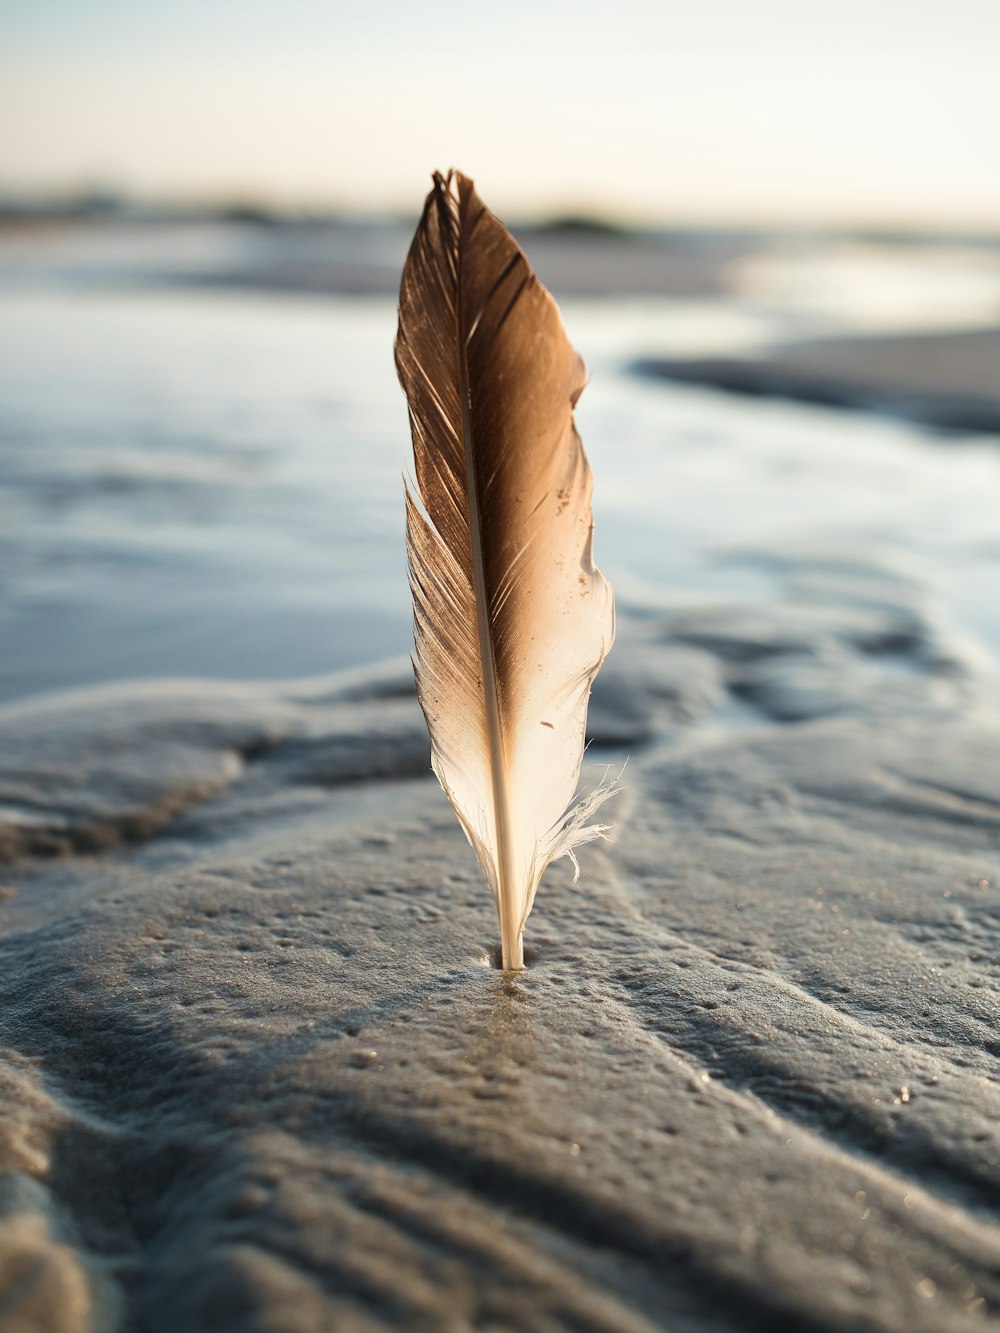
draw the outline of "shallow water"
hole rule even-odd
[[[251,293],[75,289],[8,286],[0,316],[0,698],[120,678],[171,675],[252,678],[297,676],[356,665],[409,651],[409,614],[402,551],[402,472],[408,461],[407,417],[392,365],[393,305],[383,298],[309,300]],[[806,407],[736,400],[708,391],[640,382],[626,371],[632,357],[671,349],[744,346],[777,333],[779,318],[741,302],[621,301],[563,302],[565,321],[591,372],[578,419],[596,474],[597,555],[624,604],[814,596],[795,589],[796,568],[806,556],[872,585],[872,595],[934,601],[937,620],[999,659],[1000,455],[989,442],[930,436],[906,424]],[[876,574],[893,569],[892,590]]]

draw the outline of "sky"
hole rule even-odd
[[[431,170],[455,165],[473,177],[496,210],[518,218],[582,212],[630,222],[859,224],[1000,229],[1000,0],[575,0],[509,0],[501,6],[478,0],[361,0],[0,0],[0,190],[106,187],[158,199],[232,199],[293,206],[333,206],[364,213],[415,212]]]

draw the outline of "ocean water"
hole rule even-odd
[[[9,268],[0,299],[0,699],[135,676],[274,678],[315,674],[407,653],[410,629],[402,541],[402,478],[409,452],[406,412],[392,364],[394,303],[382,296],[308,298],[264,291],[79,281],[66,272],[13,281]],[[845,412],[749,400],[640,380],[628,371],[633,358],[669,351],[743,348],[805,327],[818,331],[845,326],[844,293],[825,315],[822,294],[809,305],[773,279],[769,298],[757,268],[750,294],[693,301],[618,299],[562,302],[565,322],[591,373],[577,418],[595,473],[596,554],[626,608],[795,597],[796,552],[816,553],[864,580],[876,566],[895,570],[910,596],[930,600],[949,632],[1000,660],[1000,452],[990,440],[936,436],[904,423]],[[870,287],[857,324],[872,327]]]

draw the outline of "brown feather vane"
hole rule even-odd
[[[406,488],[407,547],[414,612],[415,670],[419,698],[430,732],[433,767],[472,845],[497,901],[504,969],[523,967],[523,929],[547,864],[607,830],[585,822],[612,789],[604,785],[572,807],[580,772],[591,683],[614,639],[613,592],[592,561],[592,477],[572,416],[585,381],[584,366],[565,335],[557,307],[507,230],[479,199],[471,180],[455,171],[435,179],[406,261],[401,284],[395,363],[409,404],[417,496]]]

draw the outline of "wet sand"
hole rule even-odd
[[[797,576],[816,581],[812,601],[629,609],[594,700],[591,774],[630,753],[613,845],[586,850],[581,884],[552,867],[528,925],[528,971],[510,979],[494,967],[495,913],[466,842],[427,767],[427,742],[405,665],[284,685],[154,681],[26,701],[0,711],[2,833],[0,1145],[8,1172],[0,1197],[0,1328],[61,1333],[92,1328],[167,1331],[385,1329],[955,1330],[985,1328],[1000,1307],[1000,1094],[996,1076],[1000,921],[1000,721],[992,672],[941,633],[891,566],[844,566],[800,551]]]
[[[784,398],[829,406],[888,412],[940,429],[970,433],[1000,434],[1000,329],[978,329],[953,332],[814,340],[774,348],[753,358],[649,359],[638,361],[635,368],[647,376],[713,387],[747,396]]]

